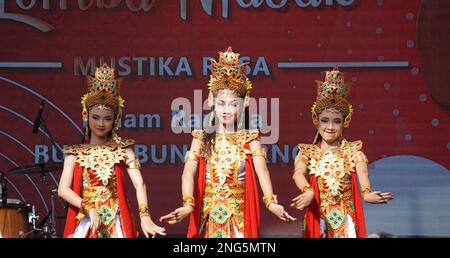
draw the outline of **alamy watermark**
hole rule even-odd
[[[203,98],[202,90],[194,90],[193,104],[188,98],[183,97],[179,97],[173,100],[171,104],[172,117],[171,122],[172,131],[177,134],[186,133],[190,133],[195,129],[200,129],[204,130],[208,133],[211,133],[216,129],[210,125],[210,116],[214,114],[209,107],[207,98]],[[261,144],[273,144],[277,142],[279,138],[279,116],[280,112],[279,98],[260,98],[257,100],[254,98],[250,98],[248,104],[248,116],[239,116],[238,120],[241,119],[248,119],[242,123],[248,122],[249,129],[259,129],[261,133]]]

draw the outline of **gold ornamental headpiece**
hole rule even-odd
[[[116,80],[114,75],[115,69],[111,68],[105,63],[101,67],[97,67],[95,73],[95,77],[87,75],[87,84],[88,92],[82,96],[81,101],[83,109],[82,115],[83,121],[87,121],[88,117],[88,110],[95,106],[100,106],[101,108],[110,109],[117,114],[118,118],[120,119],[124,105],[124,101],[119,94],[120,87],[121,83],[120,79]]]
[[[344,83],[344,77],[342,73],[338,70],[338,67],[334,67],[332,71],[326,71],[325,80],[324,82],[316,81],[317,85],[317,97],[311,109],[312,114],[313,122],[316,126],[318,123],[318,116],[324,109],[331,108],[341,111],[345,119],[344,122],[344,127],[348,127],[350,122],[353,111],[352,105],[348,102],[347,98],[351,87],[351,85],[347,83]]]
[[[112,110],[115,116],[113,127],[111,134],[112,139],[117,142],[121,142],[121,138],[117,135],[118,125],[122,116],[122,109],[124,106],[124,101],[119,93],[121,84],[121,79],[116,80],[114,75],[115,69],[111,68],[105,63],[100,67],[96,68],[95,77],[87,76],[87,86],[88,92],[82,96],[81,100],[82,110],[82,118],[85,123],[88,121],[88,112],[92,107],[97,106],[102,109],[108,109]],[[89,142],[89,126],[85,124],[84,141],[85,143]]]
[[[248,62],[240,64],[238,63],[240,54],[233,52],[232,48],[229,46],[226,52],[219,52],[219,59],[218,63],[215,59],[211,59],[212,69],[212,74],[210,78],[208,86],[211,95],[212,94],[221,89],[228,89],[233,90],[237,92],[239,96],[249,96],[250,89],[252,88],[252,84],[250,80],[246,77],[246,69],[248,65]]]

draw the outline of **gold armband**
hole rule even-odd
[[[295,160],[300,159],[302,161],[304,162],[302,163],[308,164],[309,159],[308,158],[307,156],[300,154],[298,154]]]
[[[142,219],[142,217],[150,216],[150,212],[147,204],[140,204],[139,207],[139,215]]]
[[[273,203],[276,204],[278,203],[277,198],[277,196],[275,195],[271,195],[269,196],[265,196],[263,197],[263,201],[267,209],[269,206],[269,205]]]
[[[304,193],[308,191],[313,191],[313,187],[312,189],[311,185],[307,184],[302,188],[302,192]]]
[[[184,161],[186,164],[186,162],[191,160],[194,161],[198,161],[199,157],[199,155],[192,151],[187,151],[185,157]]]
[[[369,187],[362,187],[362,192],[361,190],[362,194],[370,193],[371,192],[371,188]]]
[[[265,158],[267,157],[267,155],[266,151],[262,148],[258,149],[252,152],[252,157],[261,156]]]
[[[356,165],[357,164],[361,162],[367,164],[368,164],[368,160],[366,156],[362,153],[359,154],[355,156],[357,157],[354,157],[354,161]]]
[[[183,194],[183,207],[190,206],[194,208],[195,210],[195,198],[191,195],[187,194]]]
[[[139,171],[140,167],[140,164],[138,159],[135,159],[131,161],[126,164],[128,168],[133,169],[138,169]]]

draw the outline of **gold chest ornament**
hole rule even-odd
[[[71,154],[76,156],[76,162],[79,163],[79,166],[94,171],[95,176],[106,186],[114,171],[114,166],[120,163],[126,159],[126,152],[125,148],[135,143],[134,140],[126,139],[128,140],[121,140],[118,142],[111,140],[104,145],[100,145],[82,144],[70,146],[64,148],[64,153]]]
[[[213,174],[218,178],[220,185],[224,185],[227,178],[233,178],[235,173],[237,173],[237,170],[240,160],[246,156],[244,156],[240,146],[232,144],[225,134],[217,134],[215,147],[210,160]]]
[[[315,175],[322,178],[324,182],[330,196],[337,196],[341,193],[345,177],[349,172],[345,170],[345,165],[343,160],[340,154],[339,150],[327,150],[324,154],[321,160],[317,162]]]
[[[353,157],[356,152],[362,149],[362,141],[349,142],[343,139],[341,143],[341,146],[323,150],[316,145],[310,144],[299,144],[299,154],[307,157],[308,161],[307,166],[310,174],[315,176],[323,181],[326,188],[327,194],[331,197],[336,197],[342,194],[345,182],[350,174],[351,172],[356,172],[355,165],[355,161]]]
[[[259,138],[259,130],[255,129],[256,130],[246,130],[233,133],[216,133],[215,139],[214,149],[209,157],[202,153],[203,157],[207,158],[210,164],[210,170],[212,183],[210,191],[212,192],[217,199],[222,200],[227,199],[233,195],[243,193],[242,189],[237,185],[238,169],[241,160],[246,158],[246,154],[250,154],[250,151],[243,147],[248,143]],[[204,141],[206,136],[204,130],[194,130],[192,134],[194,138]],[[233,183],[232,185],[226,184],[227,178],[232,179]],[[218,179],[218,183],[213,183],[214,179]]]

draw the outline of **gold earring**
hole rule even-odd
[[[312,113],[312,116],[313,124],[317,127],[319,123],[317,114],[314,110]]]
[[[244,114],[241,114],[239,121],[237,130],[241,129],[242,127],[242,126],[244,119]]]
[[[209,126],[212,127],[213,125],[214,111],[213,109],[210,114],[209,121]]]
[[[319,134],[320,136],[319,131],[317,131],[313,141],[313,144],[316,144],[318,140]]]
[[[85,127],[84,139],[84,143],[88,143],[89,141],[89,127],[87,124]]]
[[[212,91],[210,91],[208,95],[208,106],[211,108],[213,108],[214,102],[214,97]]]

